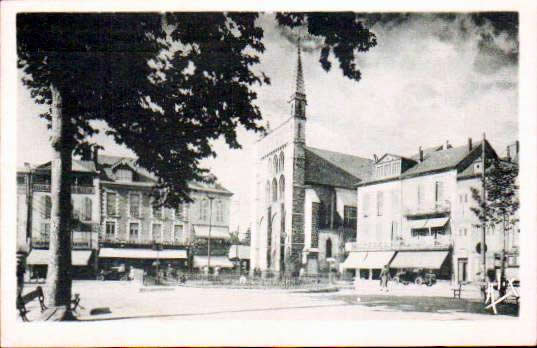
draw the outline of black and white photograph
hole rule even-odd
[[[2,346],[121,346],[406,345],[532,345],[536,343],[535,190],[536,121],[535,6],[526,1],[494,7],[456,8],[330,8],[304,7],[299,9],[180,5],[171,3],[91,6],[88,2],[36,2],[10,1],[2,2],[2,169]]]

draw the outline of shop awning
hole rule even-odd
[[[232,245],[229,250],[228,258],[231,259],[239,259],[243,260],[246,259],[250,259],[250,247],[246,245]]]
[[[233,268],[234,266],[233,264],[227,257],[223,256],[211,256],[210,261],[210,266],[212,267],[229,268]],[[194,256],[193,260],[194,262],[194,267],[197,268],[202,268],[207,266],[208,264],[208,257],[206,256]]]
[[[27,265],[47,265],[49,257],[49,250],[43,250],[33,249],[30,253],[26,261]],[[74,250],[71,252],[72,264],[74,266],[87,266],[91,255],[92,250]]]
[[[211,226],[210,231],[211,240],[212,239],[226,239],[226,240],[230,238],[229,231],[227,227],[217,226]],[[201,225],[194,225],[193,228],[195,237],[202,238],[208,238],[209,236],[209,226]]]
[[[399,251],[392,262],[390,266],[392,268],[413,268],[436,269],[440,269],[442,265],[448,254],[448,251]]]
[[[432,218],[428,219],[410,220],[408,221],[411,229],[431,228],[438,227],[444,227],[447,223],[449,219],[448,217],[445,217],[441,218]]]
[[[166,249],[159,251],[148,249],[122,248],[101,248],[99,254],[99,258],[115,258],[138,259],[187,259],[187,254],[186,250],[176,250]]]
[[[394,251],[373,251],[369,252],[350,252],[349,255],[342,265],[343,268],[348,269],[379,269],[383,268],[387,264],[389,264],[394,254]]]

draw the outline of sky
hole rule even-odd
[[[518,63],[512,52],[518,50],[518,42],[507,34],[495,32],[490,24],[475,25],[467,15],[461,14],[449,19],[432,14],[414,14],[401,21],[378,21],[371,28],[377,38],[378,46],[358,56],[358,65],[363,78],[358,82],[344,78],[332,56],[332,69],[325,73],[319,62],[319,50],[306,42],[302,57],[308,105],[307,110],[306,145],[368,158],[388,152],[403,155],[411,155],[417,152],[419,146],[428,147],[449,143],[455,146],[465,144],[470,136],[478,142],[484,134],[499,154],[505,153],[505,147],[518,138]],[[295,86],[297,54],[296,45],[287,34],[276,27],[273,14],[263,14],[258,21],[264,30],[265,53],[261,57],[261,62],[255,69],[266,73],[271,79],[271,84],[256,89],[263,118],[274,128],[291,114],[289,101]],[[220,183],[233,192],[230,229],[240,226],[241,234],[249,226],[254,196],[254,183],[255,143],[259,135],[239,129],[237,138],[244,148],[238,150],[230,150],[222,139],[213,143],[218,156],[202,162],[217,176]],[[19,80],[17,106],[17,165],[22,166],[26,162],[37,164],[50,160],[52,155],[46,123],[37,116],[44,109],[33,102],[28,92]],[[116,144],[101,133],[94,140],[104,146],[106,154],[133,156],[131,151]]]

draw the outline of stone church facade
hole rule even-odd
[[[307,114],[306,109],[307,103],[300,51],[299,46],[297,67],[296,88],[291,101],[291,116],[270,131],[256,143],[256,178],[255,221],[252,226],[251,253],[251,272],[257,269],[265,273],[282,274],[298,274],[302,268],[305,274],[315,274],[328,271],[329,267],[338,268],[340,262],[344,261],[345,243],[355,241],[357,224],[356,217],[356,185],[371,176],[372,160],[350,155],[309,147],[306,138]]]

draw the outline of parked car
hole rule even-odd
[[[417,269],[413,270],[404,270],[397,272],[393,280],[402,284],[406,285],[412,282],[418,285],[424,284],[428,286],[431,286],[436,283],[436,275],[431,272],[427,272],[421,269]]]
[[[130,276],[129,278],[130,271],[123,263],[122,265],[110,267],[109,269],[105,270],[101,270],[101,271],[97,277],[97,280],[131,280]]]

